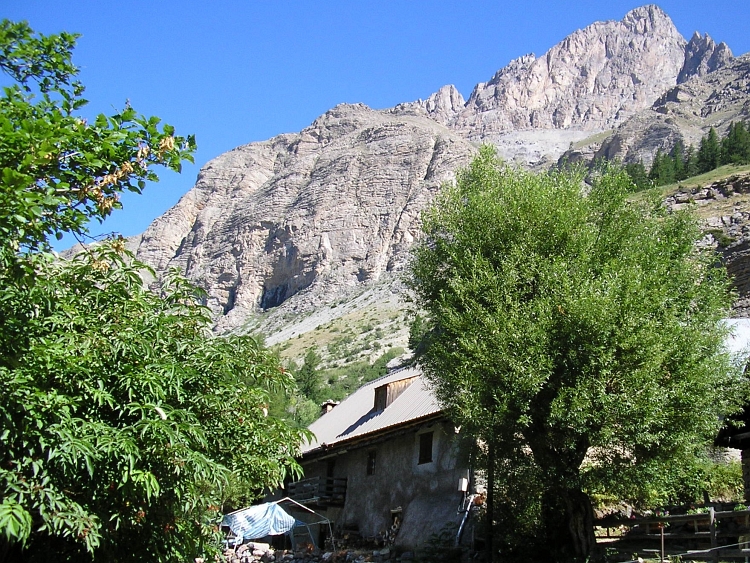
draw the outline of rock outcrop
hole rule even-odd
[[[419,228],[419,214],[443,182],[452,179],[455,171],[468,162],[475,149],[471,144],[427,117],[398,117],[359,105],[340,105],[326,113],[299,134],[278,136],[269,141],[242,146],[209,162],[200,172],[196,186],[163,216],[157,219],[137,241],[137,256],[160,272],[176,265],[209,293],[207,304],[219,318],[218,329],[240,327],[254,310],[273,308],[308,289],[294,304],[305,311],[354,285],[376,280],[382,273],[401,268]]]
[[[685,82],[694,76],[703,76],[717,70],[731,61],[733,57],[731,51],[727,45],[723,42],[717,45],[711,37],[707,34],[703,36],[696,31],[687,45],[685,51],[685,59],[684,64],[677,78],[677,82],[681,83]]]
[[[616,129],[613,135],[604,141],[594,156],[631,162],[640,160],[649,165],[657,148],[667,153],[678,139],[686,145],[697,145],[710,127],[714,127],[723,136],[731,122],[750,118],[750,53],[730,60],[718,69],[706,75],[698,74],[686,82],[669,89],[649,108],[638,113]]]
[[[599,130],[612,127],[639,110],[649,106],[667,89],[675,84],[679,73],[684,64],[685,41],[666,14],[655,5],[632,10],[622,21],[598,22],[572,34],[539,58],[529,55],[517,59],[496,74],[489,82],[477,84],[464,109],[456,118],[453,126],[472,139],[491,139],[493,135],[504,131],[524,129],[570,129]]]
[[[539,58],[529,54],[514,60],[485,83],[477,84],[467,102],[454,86],[445,86],[426,99],[378,111],[359,105],[338,105],[299,133],[281,135],[270,140],[239,147],[205,164],[193,189],[130,244],[140,259],[153,266],[158,274],[176,265],[208,292],[207,304],[217,317],[217,331],[241,328],[259,311],[283,309],[296,315],[326,306],[355,287],[368,285],[404,267],[412,241],[419,235],[419,215],[443,183],[452,179],[457,169],[468,163],[479,142],[493,142],[503,157],[539,168],[553,162],[572,145],[595,134],[597,150],[608,156],[640,157],[642,148],[670,143],[673,138],[697,137],[719,108],[732,107],[747,114],[747,78],[738,78],[747,59],[732,60],[728,47],[698,33],[687,43],[664,12],[654,5],[631,10],[622,21],[599,22],[575,32]],[[678,122],[682,112],[695,113],[701,120],[688,135]],[[617,127],[617,133],[602,143],[606,130]]]
[[[668,208],[675,210],[685,206],[697,206],[703,217],[706,236],[703,243],[716,247],[731,278],[738,295],[733,308],[733,317],[750,318],[750,204],[746,196],[750,193],[750,174],[738,174],[702,187],[691,189],[681,189],[667,198],[665,202]]]
[[[598,22],[575,32],[539,58],[530,53],[512,61],[485,83],[478,83],[465,105],[454,87],[446,86],[425,100],[397,106],[394,111],[424,113],[433,119],[453,129],[469,140],[496,144],[504,158],[539,168],[552,163],[574,143],[618,126],[629,118],[650,107],[669,89],[696,76],[703,76],[720,68],[733,58],[725,43],[716,44],[708,35],[695,34],[687,43],[667,15],[658,6],[650,5],[632,10],[620,21]]]

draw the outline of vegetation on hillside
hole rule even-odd
[[[691,144],[687,149],[679,139],[668,153],[663,153],[660,148],[654,156],[651,167],[647,173],[641,162],[626,164],[625,169],[630,176],[637,190],[642,190],[650,187],[667,185],[709,172],[723,165],[750,165],[750,131],[743,121],[731,123],[726,136],[720,139],[713,127],[702,139],[697,152]]]
[[[0,68],[14,80],[0,99],[0,395],[0,561],[186,561],[219,553],[220,543],[216,525],[223,508],[239,505],[298,470],[294,457],[303,434],[267,412],[271,394],[295,385],[289,373],[251,337],[214,338],[201,292],[173,271],[154,292],[145,287],[139,274],[147,267],[132,258],[120,238],[86,249],[70,260],[61,260],[50,252],[49,237],[70,233],[84,237],[88,220],[104,220],[118,204],[123,190],[141,191],[145,180],[156,180],[155,165],[179,170],[181,161],[192,158],[194,139],[176,136],[173,128],[152,117],[139,116],[132,108],[88,122],[77,113],[85,103],[71,58],[75,35],[35,35],[26,23],[0,22]]]
[[[314,348],[309,349],[301,367],[291,367],[301,396],[290,409],[296,423],[303,427],[308,425],[320,416],[320,405],[326,400],[341,401],[361,386],[388,373],[386,365],[393,359],[403,354],[404,348],[395,347],[382,354],[372,363],[365,360],[358,360],[339,367],[330,367],[326,368],[321,366],[322,358]]]
[[[744,382],[722,347],[727,328],[720,322],[731,303],[728,278],[710,254],[697,250],[694,244],[701,235],[697,219],[687,211],[669,213],[658,199],[628,199],[634,184],[623,170],[604,166],[586,195],[581,191],[582,172],[527,173],[502,164],[492,149],[486,146],[453,186],[445,188],[424,216],[424,239],[416,246],[409,284],[428,317],[421,329],[423,350],[419,360],[449,415],[483,446],[478,453],[488,471],[488,522],[500,512],[504,526],[495,537],[502,545],[489,545],[489,552],[520,550],[528,558],[531,552],[551,560],[591,557],[595,552],[590,494],[613,489],[633,500],[654,500],[654,489],[666,500],[685,491],[683,470],[696,477],[719,424],[719,416],[737,411],[748,393]]]

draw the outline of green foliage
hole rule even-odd
[[[659,148],[654,157],[651,168],[649,172],[649,178],[653,183],[654,185],[659,186],[674,183],[676,178],[675,171],[675,160],[669,155],[664,155]]]
[[[716,228],[718,229],[710,229],[706,231],[714,237],[719,247],[724,248],[734,243],[736,239],[735,239],[724,232],[724,230]]]
[[[415,555],[417,563],[433,563],[437,562],[448,563],[459,563],[465,559],[465,554],[462,548],[455,546],[455,538],[458,530],[456,525],[452,524],[446,524],[440,531],[429,535]]]
[[[707,135],[702,138],[699,147],[697,155],[697,164],[699,173],[704,173],[714,169],[720,165],[721,157],[721,148],[717,133],[712,126]]]
[[[26,24],[0,23],[0,67],[16,81],[0,98],[0,390],[0,550],[8,560],[107,561],[184,561],[219,550],[216,523],[224,503],[241,504],[299,469],[293,458],[304,433],[267,414],[270,393],[294,385],[291,376],[250,337],[213,338],[202,293],[173,271],[154,293],[144,286],[140,273],[149,270],[124,250],[124,240],[118,239],[84,251],[69,261],[48,254],[48,237],[70,232],[84,236],[88,219],[103,220],[117,205],[122,190],[141,191],[145,180],[154,180],[153,164],[179,169],[181,160],[190,158],[194,140],[174,136],[173,127],[159,125],[159,118],[138,116],[131,108],[89,123],[74,114],[85,102],[70,55],[76,37],[65,33],[47,37],[35,35]]]
[[[730,123],[730,126],[727,135],[721,142],[721,164],[750,164],[750,134],[744,122]]]
[[[297,382],[298,388],[302,395],[313,401],[319,401],[320,387],[320,376],[318,372],[318,367],[322,359],[315,349],[310,349],[305,356],[303,364],[296,372],[295,379]]]
[[[715,267],[715,258],[694,248],[700,234],[697,220],[686,212],[668,213],[658,201],[629,201],[632,182],[622,170],[605,169],[585,196],[580,173],[531,174],[503,165],[486,146],[454,185],[445,188],[423,218],[425,237],[415,249],[409,282],[419,306],[428,313],[431,325],[421,363],[440,400],[455,421],[485,443],[494,445],[498,459],[530,455],[542,481],[541,541],[560,541],[568,556],[586,556],[594,546],[580,537],[562,537],[578,525],[585,531],[586,490],[592,490],[594,473],[579,470],[588,453],[614,473],[664,466],[695,458],[696,445],[714,437],[720,414],[736,411],[746,395],[745,386],[722,347],[726,330],[720,322],[731,302],[726,272]]]
[[[686,160],[684,144],[679,138],[673,146],[669,154],[673,164],[674,180],[679,181],[686,179]]]
[[[653,187],[653,182],[650,180],[648,175],[642,162],[638,161],[637,163],[630,163],[625,166],[625,171],[632,181],[635,187],[635,191],[642,191]]]
[[[750,163],[750,132],[744,122],[731,123],[726,136],[720,140],[715,130],[711,128],[708,134],[702,138],[697,155],[691,145],[686,150],[681,140],[676,141],[669,154],[663,154],[659,148],[654,157],[648,176],[655,186],[672,184],[715,169],[724,164],[736,164],[741,165]],[[627,165],[626,170],[637,185],[639,172],[631,165]]]
[[[65,33],[49,36],[35,36],[26,23],[14,23],[4,20],[0,25],[0,68],[17,82],[4,88],[0,103],[0,170],[3,189],[0,193],[0,239],[4,239],[2,264],[7,266],[14,253],[48,249],[47,239],[51,236],[61,237],[64,232],[85,233],[85,222],[93,218],[101,221],[119,206],[119,193],[125,190],[141,192],[147,180],[158,180],[153,168],[157,163],[179,171],[183,159],[192,160],[191,153],[195,146],[194,138],[174,136],[174,127],[160,124],[159,118],[139,116],[130,106],[111,116],[99,115],[91,124],[75,113],[88,102],[82,97],[84,87],[75,79],[77,70],[70,60],[76,36]]]
[[[686,179],[691,178],[699,174],[699,170],[698,166],[697,157],[695,153],[694,147],[691,145],[687,147],[685,152],[684,171],[684,175]]]
[[[408,343],[410,348],[413,350],[417,350],[420,344],[423,340],[425,336],[425,319],[418,313],[416,313],[410,324],[410,334]]]
[[[113,561],[128,560],[125,553],[165,557],[198,555],[214,541],[210,527],[231,489],[234,503],[244,502],[297,468],[293,458],[301,435],[267,414],[269,389],[291,385],[290,377],[251,337],[210,338],[210,321],[206,309],[198,305],[199,291],[174,274],[166,281],[158,295],[144,288],[138,272],[145,267],[105,245],[67,261],[37,261],[38,275],[32,286],[6,284],[0,307],[3,317],[23,329],[23,336],[6,337],[0,371],[0,390],[5,398],[0,409],[0,431],[3,441],[0,487],[7,503],[34,523],[32,535],[28,527],[4,527],[5,536],[28,544],[30,552],[47,543],[61,548],[77,541],[89,551]]]
[[[390,349],[381,355],[371,364],[364,360],[351,363],[341,367],[322,369],[320,373],[321,380],[327,382],[328,387],[321,390],[320,399],[342,400],[362,385],[386,374],[387,370],[386,365],[391,360],[404,352],[403,348],[397,347]]]
[[[710,458],[708,447],[696,447],[692,456],[683,456],[679,463],[664,464],[647,460],[639,467],[621,468],[613,470],[605,465],[591,465],[584,468],[592,495],[625,500],[638,507],[650,509],[672,505],[685,505],[704,502],[704,498],[726,502],[742,500],[744,495],[741,464],[737,461],[729,462],[718,462]]]
[[[397,347],[389,350],[377,358],[372,364],[364,360],[349,363],[344,366],[329,368],[320,368],[321,358],[316,349],[307,350],[302,367],[291,366],[298,388],[291,394],[273,393],[271,399],[271,412],[288,420],[297,428],[305,428],[320,416],[320,404],[327,399],[339,401],[345,398],[363,384],[386,374],[386,363],[404,352],[403,348]],[[381,344],[374,342],[373,347],[378,350]]]
[[[697,164],[692,146],[686,150],[681,140],[678,139],[668,154],[664,154],[658,149],[653,161],[648,176],[655,186],[661,186],[684,180],[688,177],[698,173]]]

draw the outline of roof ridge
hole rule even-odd
[[[381,376],[364,384],[358,390],[368,386],[374,383],[376,383],[384,379],[389,378],[403,371],[410,369],[414,369],[419,371],[419,375],[421,375],[421,370],[415,366],[405,366],[392,370]]]

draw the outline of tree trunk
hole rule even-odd
[[[491,563],[495,563],[497,558],[495,552],[493,539],[494,531],[494,498],[495,476],[495,444],[491,440],[488,444],[487,461],[487,504],[486,515],[487,519],[486,528],[486,548],[489,555],[488,560]]]
[[[593,528],[593,511],[590,500],[587,494],[576,488],[557,487],[551,488],[542,497],[544,536],[552,560],[568,561],[575,560],[596,560],[599,555]]]
[[[579,489],[568,489],[564,496],[565,510],[568,522],[568,529],[570,540],[570,546],[575,557],[584,560],[598,559],[597,546],[593,526],[594,514],[589,496]]]

